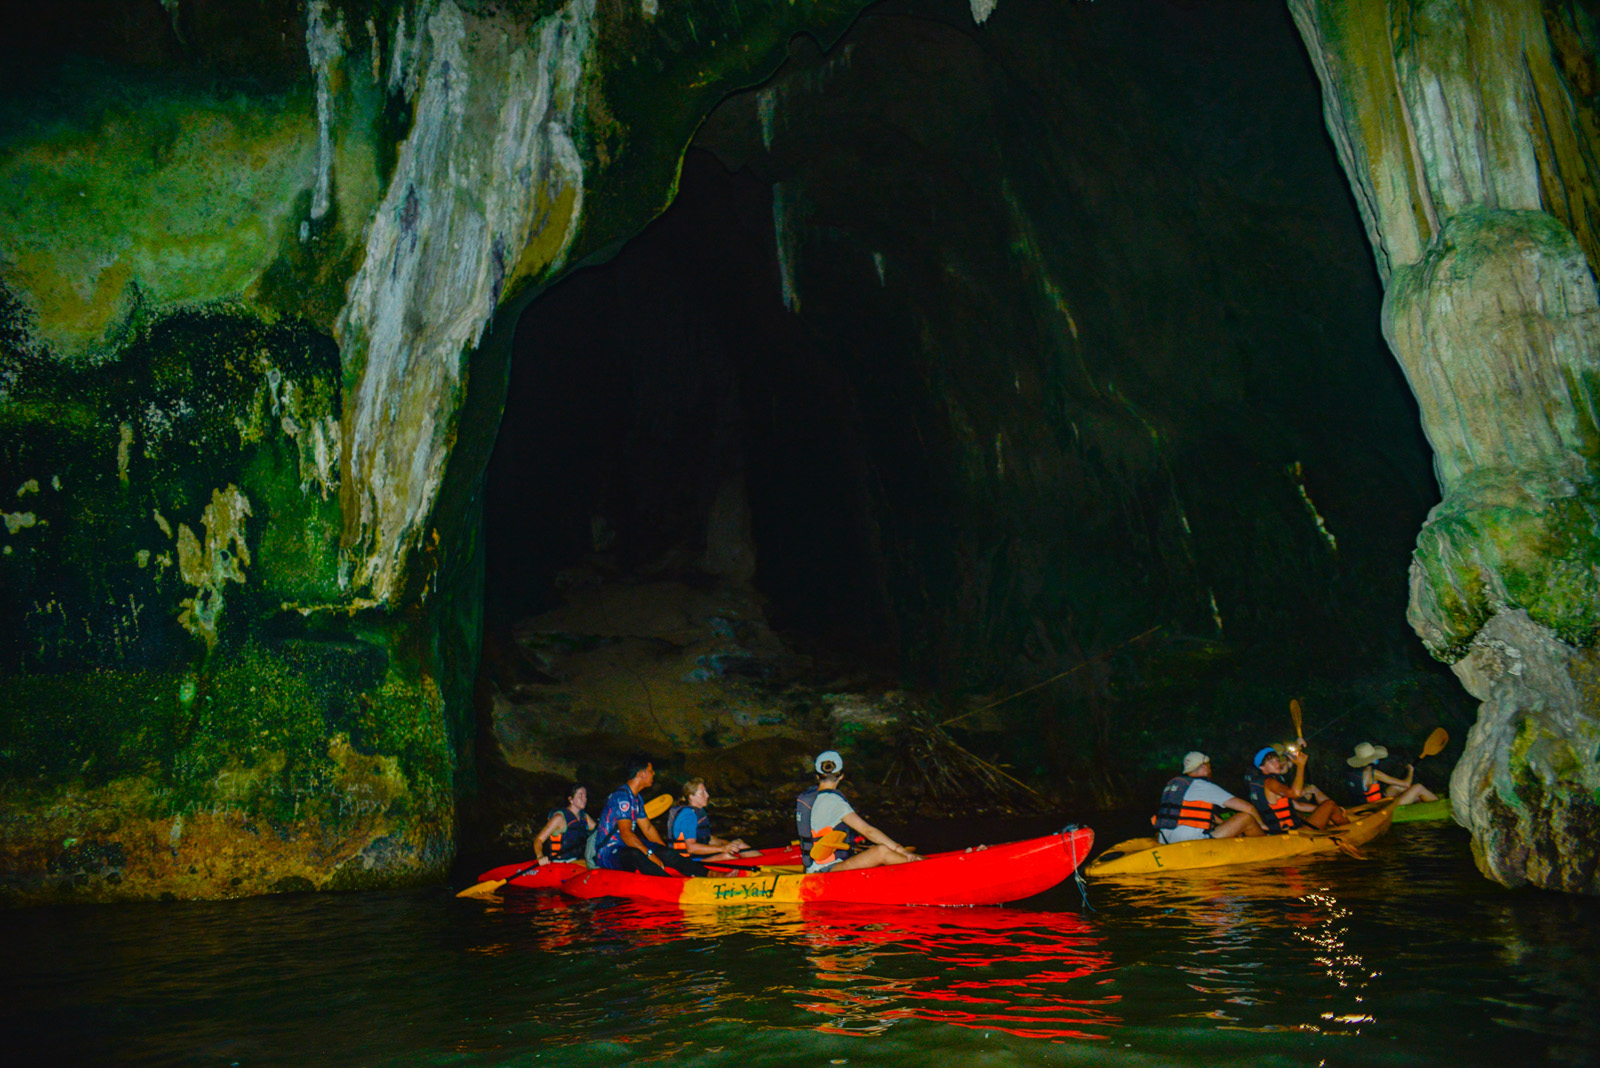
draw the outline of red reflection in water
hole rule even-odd
[[[801,936],[820,986],[796,992],[818,999],[801,1003],[804,1008],[833,1018],[819,1030],[853,1034],[881,1032],[897,1019],[912,1018],[1039,1039],[1103,1039],[1108,1036],[1085,1028],[1107,1029],[1122,1022],[1108,1007],[1120,1000],[1117,995],[1089,996],[1095,975],[1113,967],[1087,923],[1077,915],[997,909],[950,910],[809,905],[800,907]],[[897,956],[942,966],[927,974],[901,978],[868,974]]]

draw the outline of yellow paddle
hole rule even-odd
[[[540,863],[536,860],[503,879],[497,879],[480,882],[458,893],[456,897],[473,897],[480,898],[492,896],[501,886],[538,868]],[[664,813],[671,807],[673,799],[672,794],[661,794],[645,803],[645,816],[652,819]]]
[[[1421,751],[1418,760],[1440,753],[1448,743],[1449,739],[1448,733],[1444,728],[1440,727],[1434,729],[1427,738]]]
[[[1305,737],[1303,729],[1302,714],[1301,704],[1297,698],[1293,698],[1290,702],[1290,710],[1297,740]]]

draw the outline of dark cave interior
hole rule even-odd
[[[1117,749],[1179,749],[1218,733],[1247,746],[1297,692],[1356,731],[1375,721],[1462,723],[1466,702],[1404,625],[1405,574],[1411,540],[1436,494],[1410,391],[1377,331],[1380,292],[1354,206],[1320,122],[1316,82],[1286,12],[1245,4],[1207,10],[1130,4],[1091,23],[1035,16],[1055,33],[981,34],[957,5],[930,18],[925,5],[878,5],[827,53],[797,37],[784,71],[713,112],[688,154],[672,207],[607,262],[576,271],[524,313],[486,499],[489,648],[520,619],[559,604],[566,581],[636,582],[653,575],[709,584],[729,487],[744,486],[756,589],[784,642],[830,666],[938,696],[1011,693],[1084,663],[1093,666],[1015,704],[982,744],[1035,774],[1108,763]],[[1154,755],[1100,797],[1160,773]]]

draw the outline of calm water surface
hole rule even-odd
[[[1431,1065],[1586,1064],[1600,1061],[1600,903],[1492,887],[1472,869],[1465,832],[1448,824],[1412,824],[1373,843],[1365,863],[1339,857],[1274,871],[1088,884],[1090,911],[1070,884],[1017,908],[967,910],[746,906],[694,912],[621,902],[584,903],[545,893],[508,894],[498,903],[456,899],[446,890],[0,913],[7,995],[0,1006],[7,1047],[27,1064],[583,1066],[669,1060],[686,1065],[1144,1065]]]

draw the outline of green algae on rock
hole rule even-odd
[[[1450,788],[1456,818],[1472,830],[1480,869],[1500,882],[1600,894],[1600,824],[1594,805],[1600,777],[1600,698],[1593,686],[1595,640],[1600,634],[1600,306],[1593,272],[1600,259],[1595,162],[1600,145],[1593,82],[1597,35],[1591,11],[1580,4],[1526,0],[1471,0],[1451,6],[1416,0],[1289,0],[1323,84],[1326,120],[1358,198],[1385,281],[1384,331],[1417,396],[1443,498],[1420,533],[1411,571],[1410,621],[1426,644],[1483,704]]]

